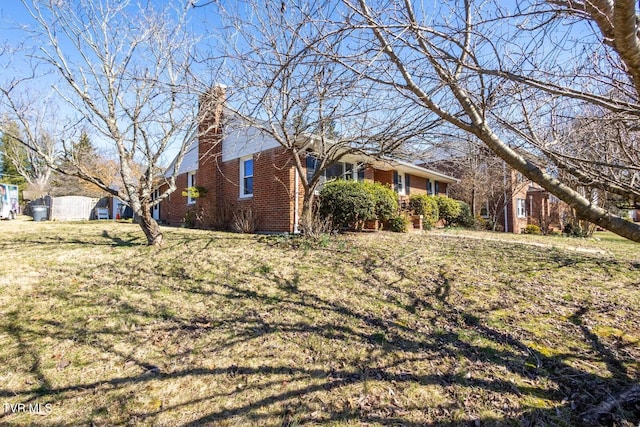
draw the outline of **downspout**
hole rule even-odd
[[[503,177],[504,199],[504,216],[505,232],[509,232],[508,221],[508,212],[507,191],[507,182],[506,165],[503,161]]]
[[[294,177],[294,234],[299,234],[299,229],[298,225],[299,219],[299,173],[297,168],[298,167],[294,168],[295,172]]]

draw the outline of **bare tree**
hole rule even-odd
[[[336,49],[344,42],[345,36],[330,18],[334,7],[326,2],[270,2],[248,1],[234,3],[226,7],[221,3],[215,3],[224,24],[218,44],[226,46],[226,51],[219,54],[226,58],[228,91],[227,107],[233,117],[238,118],[236,126],[251,126],[277,141],[291,156],[297,170],[304,196],[300,223],[303,230],[310,227],[315,193],[329,168],[351,154],[366,154],[378,156],[397,152],[408,141],[421,139],[435,123],[398,97],[396,90],[380,87],[368,80],[356,76],[347,68],[324,54],[326,50]]]
[[[41,195],[46,193],[48,189],[52,173],[52,169],[44,158],[39,153],[24,146],[14,135],[20,135],[19,126],[15,123],[9,122],[2,127],[10,130],[3,132],[0,152],[3,157],[3,161],[9,163],[13,171],[25,180],[29,190]],[[36,121],[36,126],[31,129],[33,142],[38,145],[38,151],[48,157],[53,158],[55,154],[55,142],[53,138],[42,125],[42,121]]]
[[[509,6],[496,2],[415,3],[408,0],[343,0],[345,28],[352,40],[353,50],[333,49],[330,54],[357,75],[398,91],[399,95],[412,100],[417,108],[441,118],[451,127],[474,135],[512,167],[571,206],[578,216],[636,242],[640,242],[640,225],[629,222],[583,196],[558,170],[562,170],[583,184],[635,202],[640,198],[637,138],[620,138],[597,146],[608,154],[595,159],[584,154],[596,148],[590,139],[567,151],[563,136],[557,132],[577,117],[614,115],[626,132],[637,133],[640,113],[640,45],[635,2],[587,1],[518,2]]]
[[[187,9],[167,7],[157,11],[149,4],[142,6],[132,1],[84,0],[73,2],[23,1],[25,11],[32,19],[32,25],[27,26],[25,37],[36,45],[29,57],[29,74],[5,61],[2,88],[2,112],[6,118],[20,124],[20,134],[13,136],[42,157],[56,170],[77,176],[120,198],[132,208],[150,245],[161,245],[163,235],[151,213],[151,207],[176,189],[175,180],[183,155],[191,142],[197,125],[197,98],[192,93],[190,78],[195,42],[187,30]],[[67,113],[62,131],[54,135],[60,151],[68,151],[83,129],[90,128],[96,143],[108,145],[117,159],[122,188],[114,189],[98,175],[68,154],[73,167],[63,171],[57,161],[41,149],[33,132],[34,124],[30,111],[38,111],[38,98],[26,96],[26,87],[47,87],[53,83],[58,103],[58,111]],[[156,199],[151,198],[160,176],[168,184],[167,190]],[[167,155],[177,155],[171,172],[165,175],[161,165]],[[2,132],[11,131],[3,123]]]

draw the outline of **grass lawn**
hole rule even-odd
[[[262,425],[547,426],[581,426],[581,412],[640,381],[640,246],[604,233],[590,240],[438,230],[424,234],[371,233],[323,239],[314,244],[281,236],[259,236],[166,228],[166,245],[159,249],[144,246],[144,237],[137,225],[108,222],[74,223],[39,223],[23,220],[0,222],[0,390],[3,407],[0,424],[67,425]],[[608,425],[635,426],[640,421],[640,404],[616,407]],[[11,407],[23,403],[25,409],[12,414]]]

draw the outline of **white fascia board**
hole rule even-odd
[[[455,178],[439,172],[435,171],[403,161],[394,159],[384,159],[384,162],[388,169],[394,169],[406,173],[417,176],[436,180],[440,182],[449,183],[456,183],[460,181]]]

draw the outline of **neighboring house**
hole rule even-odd
[[[480,213],[482,217],[496,222],[496,230],[512,233],[522,233],[528,225],[536,225],[546,232],[554,231],[561,231],[567,219],[569,206],[538,185],[530,181],[519,172],[507,167],[503,171],[503,179],[502,193],[485,201]]]
[[[189,215],[196,215],[204,227],[224,228],[233,216],[250,214],[257,222],[256,230],[262,232],[296,232],[303,201],[303,190],[301,181],[290,154],[272,138],[262,133],[256,127],[222,126],[220,111],[200,125],[200,139],[194,142],[184,158],[176,180],[177,190],[160,202],[156,218],[169,225],[181,225]],[[448,185],[457,181],[455,178],[406,162],[390,159],[377,159],[361,155],[347,155],[326,171],[325,179],[348,179],[373,181],[391,185],[404,201],[411,194],[423,193],[446,195]],[[206,191],[196,200],[182,194],[185,188],[198,186]],[[310,153],[305,159],[306,173],[313,173],[315,160]]]
[[[507,167],[503,173],[503,183],[504,181],[503,195],[500,195],[498,200],[488,201],[488,203],[493,204],[495,219],[500,229],[505,232],[516,233],[521,233],[529,223],[527,212],[527,196],[531,183],[520,173]]]
[[[451,188],[452,196],[460,199],[475,207],[474,215],[484,218],[493,230],[514,233],[521,233],[528,225],[533,224],[538,226],[543,230],[549,231],[562,229],[569,215],[569,207],[565,203],[502,162],[491,156],[487,156],[484,160],[477,162],[474,171],[467,170],[469,163],[464,158],[448,159],[430,163],[428,167],[461,177],[461,181]]]
[[[539,226],[542,230],[551,231],[562,231],[569,219],[570,215],[570,207],[565,203],[542,188],[536,185],[531,185],[527,193],[527,212],[529,223]]]

